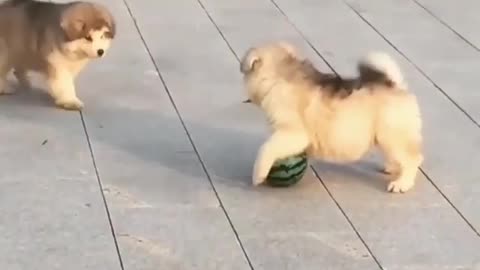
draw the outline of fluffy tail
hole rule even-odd
[[[386,83],[394,87],[407,90],[407,84],[404,79],[399,67],[392,57],[386,53],[380,52],[371,52],[363,59],[358,63],[358,69],[360,76],[363,81],[377,82],[381,82]]]

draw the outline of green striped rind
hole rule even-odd
[[[267,184],[274,186],[289,186],[294,184],[301,180],[305,173],[308,167],[308,161],[305,155],[299,155],[275,162],[271,169],[267,179]]]

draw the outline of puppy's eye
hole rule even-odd
[[[85,39],[90,42],[92,41],[92,37],[89,35],[90,36],[86,36]]]

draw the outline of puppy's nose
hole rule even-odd
[[[101,49],[97,50],[97,52],[98,56],[102,56],[104,54],[104,50],[102,49]]]

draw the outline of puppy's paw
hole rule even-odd
[[[55,103],[57,106],[66,110],[75,110],[79,111],[83,109],[84,105],[82,101],[81,101],[77,98],[73,99],[67,100],[57,100]]]
[[[259,161],[257,161],[254,166],[253,174],[252,179],[252,183],[255,187],[256,186],[263,184],[265,182],[269,172],[269,169],[264,168]]]
[[[10,95],[15,93],[16,91],[16,89],[5,84],[0,84],[0,95]]]
[[[264,183],[266,179],[266,178],[255,176],[252,177],[252,182],[253,186],[258,186]]]
[[[401,180],[398,180],[390,182],[387,188],[388,191],[394,193],[404,193],[411,189],[414,185],[414,182],[412,181]]]

